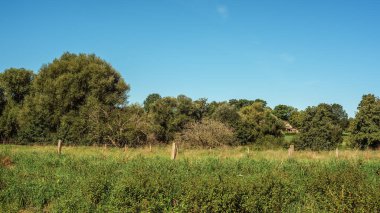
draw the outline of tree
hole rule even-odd
[[[342,130],[346,130],[349,126],[349,120],[348,115],[341,105],[336,103],[331,105],[334,116],[335,114],[336,120],[337,120],[339,124],[342,129]]]
[[[241,118],[236,128],[236,133],[237,137],[243,145],[244,144],[254,143],[259,139],[269,135],[276,137],[282,137],[282,131],[284,128],[284,124],[282,121],[272,114],[270,109],[264,106],[263,102],[256,102],[251,105],[244,107],[240,109],[239,114]]]
[[[94,55],[64,53],[60,58],[56,59],[51,63],[43,66],[33,82],[31,95],[25,101],[25,105],[22,110],[22,122],[23,128],[22,139],[26,141],[31,141],[44,140],[40,142],[55,140],[58,135],[65,135],[65,132],[73,132],[75,127],[64,123],[69,121],[83,124],[76,132],[76,139],[73,138],[70,140],[81,141],[85,132],[82,128],[86,128],[86,120],[82,117],[81,110],[90,100],[94,101],[98,104],[110,107],[115,108],[125,105],[129,87],[124,81],[116,70],[113,69],[111,65]]]
[[[31,90],[31,85],[34,78],[34,75],[32,71],[21,68],[21,69],[11,68],[6,70],[0,74],[0,110],[1,114],[0,119],[0,136],[1,140],[5,141],[15,140],[17,136],[19,129],[18,115],[23,104],[25,97],[28,96]]]
[[[183,115],[191,117],[193,114],[195,110],[195,105],[194,107],[192,99],[184,95],[178,95],[176,99],[177,103],[177,109],[178,109],[177,113]]]
[[[154,102],[162,98],[161,97],[160,95],[156,93],[151,93],[153,94],[148,95],[146,99],[145,99],[143,104],[144,106],[144,110],[147,112],[149,112],[151,107]]]
[[[4,94],[7,101],[8,102],[12,101],[18,104],[22,102],[25,98],[26,96],[30,94],[32,82],[35,76],[31,70],[27,70],[23,68],[18,69],[16,68],[11,68],[4,71],[4,72],[0,74],[0,86],[2,89]]]
[[[196,100],[193,102],[194,108],[192,115],[192,116],[196,121],[200,121],[205,117],[206,117],[210,109],[206,98],[201,98],[197,100]]]
[[[304,119],[304,111],[295,111],[292,113],[291,114],[289,118],[289,123],[293,126],[297,128],[301,128],[303,119]]]
[[[335,149],[342,141],[342,135],[343,131],[340,125],[340,121],[335,112],[333,105],[327,104],[322,103],[315,107],[308,107],[302,114],[302,119],[300,122],[300,132],[299,139],[295,141],[296,149],[326,150]]]
[[[380,146],[380,99],[372,94],[366,94],[368,95],[363,95],[362,99],[358,107],[358,111],[355,116],[354,120],[353,120],[350,128],[351,130],[351,140],[354,146],[358,147],[362,149],[369,148],[376,148]]]
[[[166,97],[156,100],[151,106],[149,114],[150,117],[154,126],[154,130],[155,134],[157,140],[166,143],[174,139],[174,135],[185,127],[186,124],[192,121],[200,121],[205,114],[207,109],[206,100],[200,100],[193,102],[192,99],[183,95],[179,95],[177,98],[171,97]]]
[[[164,142],[168,142],[174,138],[174,133],[179,130],[178,123],[178,104],[176,99],[171,97],[164,97],[154,102],[151,108],[150,115],[152,121],[154,125],[154,130],[155,136],[158,141]]]
[[[291,106],[283,105],[277,105],[273,110],[273,114],[279,118],[285,121],[289,121],[291,116],[293,113],[297,112],[297,109]]]
[[[235,127],[238,123],[240,120],[240,116],[238,113],[237,109],[229,104],[225,103],[216,108],[216,109],[212,116],[212,118],[225,124],[226,124],[231,127]]]
[[[238,109],[240,109],[244,107],[252,105],[254,103],[258,102],[262,103],[262,104],[265,108],[267,104],[267,102],[261,99],[252,100],[242,99],[231,99],[230,101],[229,99],[229,104],[234,106]]]
[[[119,147],[129,146],[130,147],[135,147],[147,144],[147,142],[150,131],[150,126],[143,108],[138,105],[132,105],[121,108],[113,108],[95,104],[90,106],[90,112],[88,113],[89,141],[100,143],[107,143]]]
[[[207,104],[207,110],[206,115],[207,117],[211,117],[215,112],[219,106],[226,104],[229,104],[226,102],[219,102],[213,101]]]

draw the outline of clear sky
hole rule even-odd
[[[122,75],[131,88],[129,101],[141,103],[148,94],[155,92],[165,96],[174,96],[184,94],[194,99],[206,97],[210,100],[222,101],[233,98],[264,99],[272,107],[278,104],[288,104],[300,109],[323,102],[341,104],[352,117],[362,95],[368,93],[380,94],[380,0],[308,0],[278,1],[258,0],[109,0],[45,0],[1,0],[0,5],[0,71],[12,67],[22,67],[38,71],[42,64],[48,63],[66,51],[74,53],[94,53],[112,64]]]

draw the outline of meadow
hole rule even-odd
[[[158,146],[123,150],[118,148],[64,146],[60,156],[55,146],[30,146],[0,145],[0,212],[380,212],[380,151],[341,150],[337,158],[335,151],[325,152],[297,151],[291,156],[284,150],[260,150],[245,146],[229,148],[205,149],[179,149],[178,156],[174,161],[170,159],[170,146]]]

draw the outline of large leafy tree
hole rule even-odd
[[[376,148],[380,146],[380,99],[372,94],[368,94],[363,96],[361,101],[358,107],[358,111],[354,119],[351,124],[351,134],[352,132],[351,138],[353,145],[363,149],[366,148]]]
[[[296,145],[298,149],[323,150],[330,150],[336,148],[342,141],[342,128],[340,122],[339,116],[336,114],[334,105],[326,104],[323,103],[313,107],[308,107],[302,114],[299,129],[300,127],[300,131],[299,140],[296,140]]]
[[[336,103],[331,105],[333,113],[335,116],[340,126],[343,130],[346,130],[349,126],[349,120],[348,115],[341,105]]]
[[[27,70],[22,68],[19,69],[15,68],[11,68],[4,71],[4,72],[0,74],[0,87],[1,87],[7,102],[14,102],[18,104],[22,102],[25,98],[26,96],[30,94],[32,82],[35,76],[31,70]]]
[[[123,106],[125,104],[129,87],[114,68],[105,61],[94,55],[64,53],[60,58],[56,59],[51,63],[43,66],[33,82],[31,95],[27,99],[22,113],[23,139],[30,141],[41,141],[51,140],[58,136],[63,138],[67,134],[76,135],[76,138],[70,139],[81,141],[86,132],[87,124],[81,114],[81,109],[88,104],[89,100],[97,104],[115,108]],[[75,122],[75,126],[71,125]],[[75,134],[73,132],[75,127]]]
[[[183,130],[186,124],[192,121],[199,122],[206,116],[208,108],[207,104],[206,99],[201,99],[194,101],[190,98],[184,95],[180,95],[175,98],[173,97],[164,97],[159,99],[155,101],[150,105],[149,116],[153,124],[153,129],[156,139],[161,142],[166,142],[170,141],[174,139],[175,133],[179,132]]]
[[[0,74],[0,110],[1,114],[0,119],[0,139],[9,141],[15,139],[19,130],[19,124],[17,119],[21,107],[22,107],[25,97],[29,95],[34,75],[32,71],[24,69],[11,68],[6,70]]]
[[[201,98],[194,101],[193,102],[193,107],[192,118],[196,120],[196,121],[200,121],[208,115],[209,111],[210,110],[209,105],[206,98]]]
[[[284,125],[282,121],[272,114],[270,109],[261,102],[256,102],[251,105],[244,107],[239,111],[240,118],[241,118],[236,128],[236,135],[239,140],[243,144],[255,143],[257,140],[262,138],[266,136],[281,137],[282,135],[282,130],[284,129]]]
[[[149,112],[153,103],[158,100],[162,98],[159,94],[155,93],[151,93],[153,94],[148,95],[146,99],[145,99],[143,104],[144,106],[144,110],[147,112]]]
[[[304,117],[304,111],[295,111],[292,113],[291,114],[289,118],[289,122],[293,127],[300,128],[302,126],[302,122]]]
[[[285,121],[289,121],[293,113],[297,112],[297,109],[291,106],[281,104],[276,106],[275,106],[273,110],[273,114],[279,118]]]
[[[164,97],[154,102],[151,108],[150,117],[153,123],[155,136],[158,141],[164,142],[168,142],[174,138],[174,133],[180,129],[189,119],[185,116],[178,113],[179,112],[178,107],[178,103],[176,98],[168,97]]]
[[[225,103],[224,103],[219,106],[216,109],[212,115],[212,118],[225,124],[226,124],[231,127],[235,127],[239,122],[240,120],[240,116],[237,109],[229,104]]]

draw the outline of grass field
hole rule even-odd
[[[170,160],[170,146],[165,146],[124,150],[115,148],[87,147],[64,147],[61,155],[57,155],[55,146],[26,146],[0,145],[0,212],[173,212],[380,212],[380,151],[358,151],[348,150],[340,151],[337,159],[334,151],[328,152],[296,152],[290,158],[286,150],[254,151],[252,147],[241,147],[206,150],[179,150],[177,161]]]

